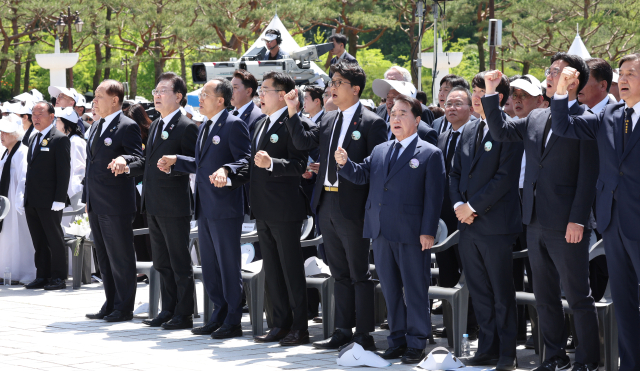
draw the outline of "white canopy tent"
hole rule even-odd
[[[577,27],[577,33],[571,46],[567,53],[570,54],[577,55],[586,60],[587,59],[591,58],[590,54],[588,50],[582,40],[579,34],[578,25]]]

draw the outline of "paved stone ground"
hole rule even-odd
[[[98,310],[104,301],[102,284],[83,285],[81,289],[73,290],[69,287],[63,291],[26,290],[20,286],[0,287],[0,371],[27,370],[148,370],[153,371],[172,370],[223,370],[227,369],[266,370],[272,369],[324,370],[345,369],[336,365],[337,352],[315,350],[312,346],[284,347],[254,343],[251,338],[251,330],[248,313],[243,316],[244,337],[222,341],[211,339],[207,336],[194,336],[188,330],[172,331],[150,328],[140,323],[147,315],[138,316],[131,322],[111,324],[101,321],[87,320],[84,315]],[[525,350],[523,346],[519,346],[518,357],[521,369],[530,369],[536,367],[537,357],[532,350]],[[374,335],[378,347],[384,350],[387,346],[386,337],[389,332],[378,329]],[[321,325],[310,322],[311,341],[322,340]],[[139,283],[136,302],[146,302],[148,297],[148,285]],[[199,308],[202,313],[202,285],[198,282],[196,286]],[[399,359],[391,368],[395,370],[407,370],[415,368],[400,364]],[[442,324],[442,317],[433,315],[434,324]],[[428,351],[437,345],[446,345],[446,340],[437,339],[438,344],[430,346]],[[201,325],[201,317],[196,320],[196,325]],[[475,346],[472,342],[472,352]]]

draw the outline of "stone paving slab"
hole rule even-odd
[[[130,322],[112,324],[101,321],[88,320],[83,315],[98,311],[104,300],[102,285],[98,283],[83,286],[73,291],[69,282],[69,288],[59,291],[27,290],[19,286],[0,286],[0,371],[41,370],[49,371],[60,370],[136,370],[141,371],[224,370],[228,369],[249,370],[291,369],[300,370],[343,370],[352,368],[337,366],[337,352],[314,349],[311,345],[288,347],[253,343],[251,336],[251,327],[248,314],[243,315],[244,337],[225,340],[214,340],[206,336],[194,336],[188,330],[170,331],[147,327],[141,323],[146,315],[137,316]],[[526,350],[519,345],[518,358],[521,370],[531,369],[537,366],[537,357],[532,350]],[[379,349],[386,349],[388,331],[378,329],[373,335]],[[322,325],[311,322],[309,329],[312,342],[322,339]],[[148,298],[148,285],[139,283],[136,302],[146,302]],[[399,360],[392,365],[391,370],[420,370],[414,366],[402,365]],[[202,315],[203,302],[201,282],[197,282],[198,306]],[[436,339],[437,344],[428,346],[427,352],[437,346],[446,346],[446,339]],[[433,322],[441,326],[443,317],[434,315]],[[195,326],[201,325],[202,317],[195,320]]]

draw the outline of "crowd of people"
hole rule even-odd
[[[314,254],[325,261],[335,279],[335,330],[329,338],[312,343],[318,349],[339,349],[353,342],[375,351],[374,288],[369,262],[374,262],[387,305],[388,349],[378,352],[382,358],[418,364],[433,332],[430,316],[431,255],[441,219],[450,234],[459,231],[458,246],[436,254],[439,286],[455,287],[464,271],[470,295],[468,333],[479,340],[476,354],[462,361],[468,366],[496,366],[497,371],[517,368],[516,341],[526,339],[525,313],[517,307],[515,292],[524,290],[525,271],[535,298],[545,349],[544,361],[536,370],[596,370],[600,361],[600,341],[595,302],[600,300],[609,279],[618,326],[621,370],[640,370],[640,345],[634,337],[640,328],[638,232],[633,225],[640,213],[639,131],[634,129],[640,114],[640,53],[623,56],[616,71],[606,61],[556,53],[541,82],[531,75],[507,77],[499,71],[480,72],[469,82],[460,76],[446,75],[441,81],[437,105],[426,106],[426,95],[415,90],[409,71],[396,65],[370,84],[381,105],[360,96],[369,80],[355,58],[345,52],[346,36],[335,34],[329,84],[297,87],[292,76],[274,70],[258,79],[247,71],[237,69],[230,80],[212,79],[201,88],[198,111],[186,110],[187,83],[172,71],[161,74],[152,93],[157,118],[151,121],[142,105],[125,105],[123,84],[110,79],[100,83],[88,108],[79,93],[63,87],[49,87],[55,106],[34,92],[3,108],[0,194],[9,198],[13,207],[0,229],[0,259],[28,289],[62,290],[68,272],[62,225],[62,211],[86,207],[106,301],[87,318],[115,322],[132,320],[136,293],[136,259],[148,255],[161,278],[162,312],[142,323],[168,330],[187,329],[219,340],[243,336],[241,321],[243,308],[240,239],[246,214],[255,219],[259,243],[255,244],[257,258],[263,259],[268,333],[254,338],[255,342],[291,346],[309,343],[308,321],[318,315],[318,299],[306,288],[304,260]],[[192,219],[197,221],[204,288],[215,307],[208,323],[193,328],[194,284],[192,261],[188,247]],[[314,236],[323,235],[323,244],[309,251],[301,248],[300,230],[309,215],[315,217]],[[278,31],[266,31],[267,59],[285,59]],[[588,261],[591,235],[605,242],[606,260]],[[133,229],[137,222],[150,229],[146,248],[134,247]],[[565,297],[572,310],[576,329],[568,327],[561,301]],[[514,263],[512,251],[528,249],[528,260]],[[568,337],[577,345],[574,364],[567,355]]]

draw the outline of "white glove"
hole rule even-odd
[[[54,211],[59,211],[65,208],[65,204],[61,202],[53,202],[51,210]]]

